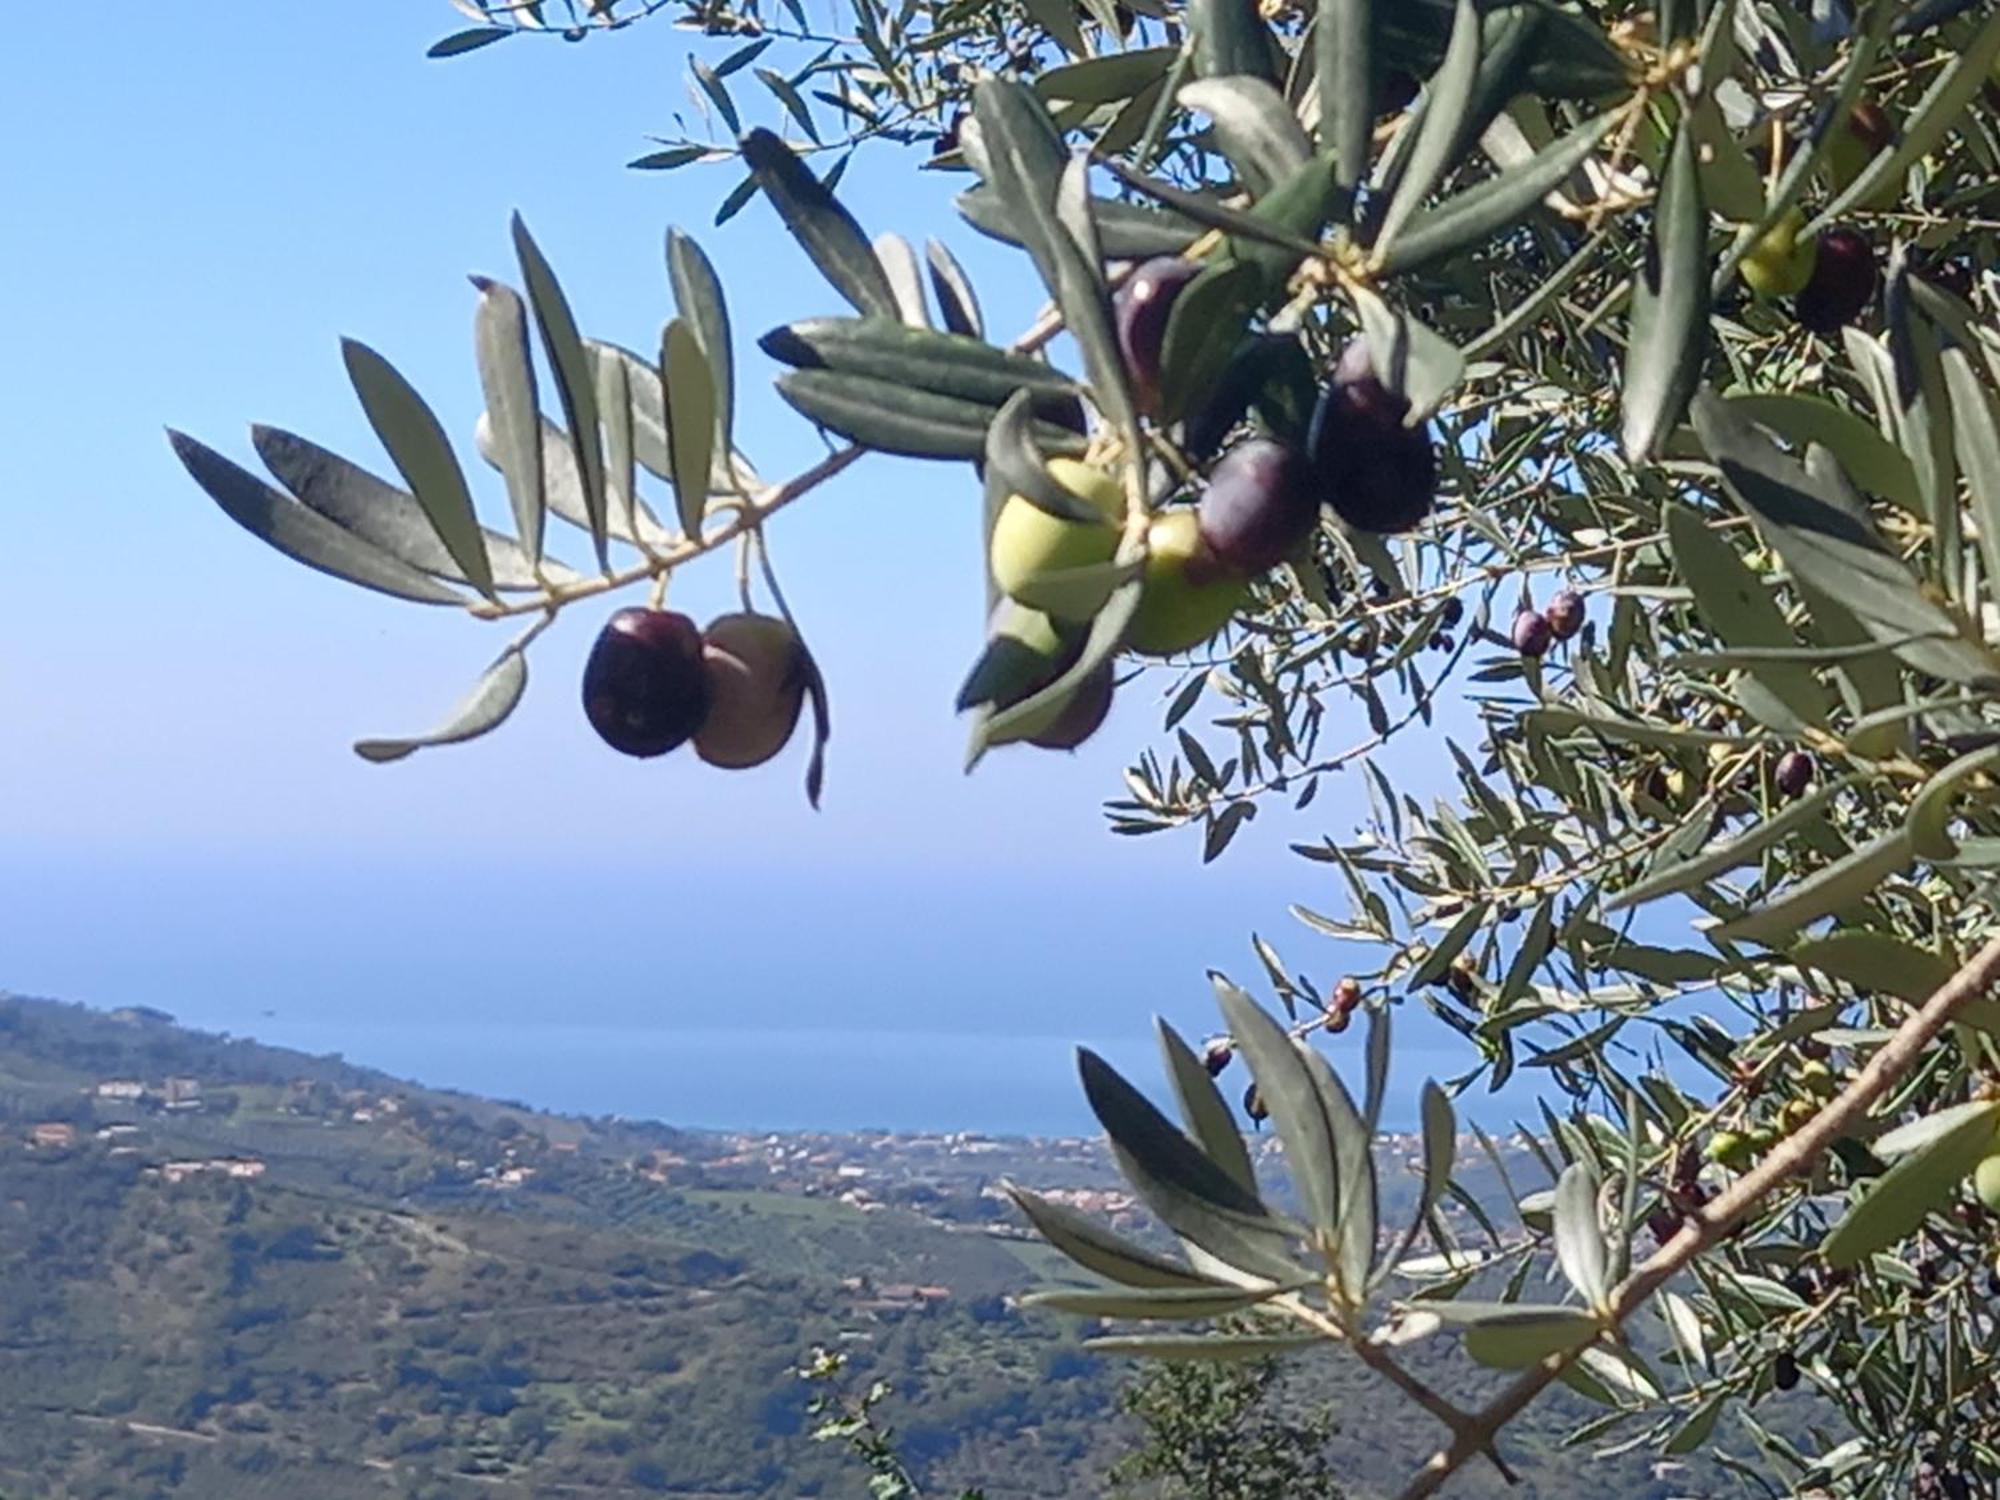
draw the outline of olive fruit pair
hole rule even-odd
[[[807,658],[795,631],[783,620],[750,613],[722,615],[702,632],[686,614],[631,606],[612,615],[593,646],[583,673],[582,698],[587,720],[606,743],[623,754],[646,759],[666,754],[692,739],[699,758],[728,770],[748,768],[772,759],[788,741],[798,721],[808,678]]]
[[[1816,238],[1803,238],[1804,215],[1794,208],[1776,223],[1742,259],[1739,270],[1744,282],[1763,298],[1793,297],[1797,321],[1814,332],[1829,336],[1859,316],[1874,295],[1879,279],[1873,248],[1864,236],[1850,228],[1832,228]]]
[[[1049,477],[1102,516],[1097,522],[1054,515],[1019,493],[1007,497],[996,514],[988,555],[994,583],[1010,598],[1061,623],[1080,623],[1100,607],[1109,582],[1089,572],[1113,561],[1120,538],[1125,495],[1113,476],[1072,459],[1056,458],[1048,462]],[[1244,578],[1219,559],[1204,538],[1202,521],[1192,509],[1164,510],[1150,521],[1140,601],[1128,631],[1126,645],[1145,655],[1171,655],[1194,648],[1217,633],[1241,605],[1245,592]]]
[[[1556,595],[1544,609],[1523,608],[1517,613],[1510,630],[1510,642],[1521,656],[1532,659],[1544,656],[1554,641],[1571,639],[1581,630],[1586,620],[1586,606],[1582,595],[1573,590],[1564,590]]]

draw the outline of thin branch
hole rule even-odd
[[[1685,1218],[1679,1232],[1613,1290],[1605,1320],[1606,1331],[1617,1328],[1667,1281],[1745,1220],[1783,1183],[1810,1170],[1837,1140],[1862,1123],[1869,1110],[1897,1083],[1961,1008],[2000,984],[2000,936],[1991,940],[1906,1020],[1846,1089],[1801,1129],[1777,1145],[1757,1166],[1702,1208]],[[1436,1492],[1451,1474],[1491,1443],[1500,1429],[1534,1400],[1582,1352],[1580,1348],[1551,1356],[1527,1371],[1476,1416],[1448,1447],[1437,1450],[1402,1493],[1401,1500],[1419,1500]]]

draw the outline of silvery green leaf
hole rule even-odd
[[[512,235],[529,300],[542,341],[574,453],[584,511],[600,567],[608,568],[608,517],[595,381],[570,305],[553,271],[518,213],[512,218]]]
[[[1178,102],[1210,115],[1220,148],[1255,193],[1261,195],[1293,175],[1311,158],[1311,145],[1297,117],[1273,85],[1260,78],[1237,75],[1205,78],[1182,87]]]
[[[754,129],[742,138],[742,152],[756,179],[787,228],[830,283],[862,313],[894,318],[900,315],[895,294],[870,243],[850,213],[786,143],[767,129]]]
[[[528,312],[522,297],[511,288],[480,276],[472,280],[481,297],[475,316],[476,359],[487,411],[492,415],[494,439],[520,542],[531,565],[541,558],[547,506],[543,490],[542,431],[538,393],[528,330]]]
[[[251,428],[254,447],[274,477],[310,509],[410,565],[451,582],[465,582],[463,572],[444,547],[415,497],[334,453],[292,433],[259,424]],[[496,587],[502,590],[538,590],[543,580],[557,584],[577,582],[580,576],[561,563],[544,558],[537,569],[518,542],[488,528],[483,533]]]
[[[511,646],[484,673],[466,697],[446,716],[437,728],[420,735],[398,738],[363,739],[353,746],[357,754],[370,762],[387,763],[407,757],[418,749],[465,742],[493,730],[509,716],[522,697],[527,683],[526,656],[518,646]]]
[[[1170,1077],[1187,1129],[1210,1158],[1249,1192],[1257,1192],[1256,1176],[1238,1124],[1204,1064],[1183,1039],[1163,1018],[1155,1021]]]
[[[1602,1309],[1609,1301],[1608,1252],[1598,1213],[1599,1184],[1595,1171],[1584,1161],[1575,1161],[1565,1168],[1556,1185],[1554,1208],[1554,1237],[1558,1261],[1566,1278],[1592,1309]]]
[[[1708,213],[1703,202],[1692,125],[1684,115],[1675,132],[1657,202],[1646,261],[1634,283],[1622,398],[1622,446],[1633,463],[1647,463],[1682,416],[1702,375],[1708,346],[1710,281],[1707,266]]]
[[[1124,1239],[1074,1210],[1007,1182],[1002,1187],[1049,1242],[1078,1265],[1129,1287],[1211,1289],[1221,1284]]]
[[[1434,189],[1462,146],[1462,133],[1477,82],[1480,57],[1480,19],[1474,0],[1456,0],[1451,37],[1437,72],[1426,86],[1422,106],[1414,122],[1415,136],[1399,179],[1374,241],[1377,247],[1392,247],[1400,230]]]
[[[1218,974],[1210,973],[1226,1027],[1251,1072],[1285,1152],[1286,1165],[1306,1217],[1326,1247],[1337,1241],[1340,1224],[1341,1192],[1333,1124],[1307,1062],[1306,1050],[1241,989]]]
[[[718,461],[726,457],[733,442],[734,393],[732,332],[723,289],[710,259],[695,240],[676,229],[668,230],[666,257],[676,308],[694,332],[709,370],[716,403]]]
[[[177,457],[200,486],[230,518],[275,549],[316,570],[397,597],[430,604],[463,605],[467,598],[425,573],[347,530],[184,434],[170,430],[168,435]]]
[[[691,538],[699,537],[705,512],[716,429],[716,392],[699,339],[687,321],[677,317],[667,323],[662,336],[661,372],[665,393],[665,413],[669,453],[673,470],[677,512],[683,533]]]

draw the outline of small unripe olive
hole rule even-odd
[[[744,769],[767,762],[783,748],[796,728],[806,690],[808,669],[803,647],[791,626],[780,618],[741,612],[717,618],[704,631],[704,666],[712,702],[705,722],[694,737],[695,750],[702,760],[727,769]]]
[[[1983,1158],[1976,1167],[1973,1176],[1974,1191],[1980,1202],[1991,1211],[2000,1214],[2000,1151]]]
[[[1059,457],[1049,460],[1048,473],[1061,486],[1096,509],[1105,518],[1101,523],[1073,520],[1048,513],[1021,494],[1009,495],[996,515],[989,551],[994,582],[1003,593],[1017,599],[1042,574],[1110,562],[1120,541],[1116,522],[1124,511],[1124,494],[1114,476],[1074,460]]]
[[[1754,1158],[1754,1147],[1751,1138],[1742,1132],[1726,1130],[1712,1136],[1704,1149],[1704,1157],[1713,1162],[1735,1168],[1747,1167]]]
[[[1739,274],[1755,294],[1765,298],[1793,296],[1802,291],[1811,278],[1817,258],[1817,241],[1800,237],[1806,221],[1802,212],[1795,207],[1780,218],[1739,262]]]
[[[587,719],[602,739],[616,751],[639,758],[658,756],[677,748],[700,730],[710,709],[710,688],[704,666],[701,633],[689,617],[675,612],[632,607],[618,610],[605,625],[587,658],[582,681],[582,699]]]
[[[1243,580],[1224,571],[1201,538],[1199,521],[1194,510],[1183,508],[1164,511],[1151,521],[1140,601],[1128,631],[1127,646],[1141,654],[1166,656],[1188,651],[1215,636],[1243,604],[1248,592]]]

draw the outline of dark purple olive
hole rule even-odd
[[[1203,269],[1198,263],[1180,257],[1168,256],[1147,260],[1135,270],[1118,295],[1115,308],[1116,335],[1139,408],[1148,415],[1158,415],[1161,360],[1169,317],[1176,298]]]
[[[1512,625],[1510,638],[1514,648],[1525,658],[1539,658],[1547,652],[1554,638],[1552,626],[1547,616],[1533,609],[1523,609],[1517,613]]]
[[[1201,537],[1213,554],[1227,569],[1247,577],[1262,573],[1287,557],[1311,531],[1317,518],[1318,498],[1309,467],[1297,450],[1268,438],[1251,438],[1230,449],[1214,467],[1198,510]]]
[[[1047,727],[1027,739],[1029,743],[1042,748],[1073,750],[1086,741],[1104,722],[1112,703],[1114,688],[1114,670],[1108,659],[1086,679]]]
[[[1545,608],[1544,613],[1555,639],[1566,640],[1573,638],[1582,628],[1586,619],[1586,605],[1582,595],[1573,590],[1564,590],[1556,595]]]
[[[1787,1350],[1778,1355],[1772,1367],[1772,1377],[1775,1388],[1781,1391],[1790,1391],[1799,1384],[1800,1372],[1795,1356]]]
[[[1233,1057],[1233,1045],[1227,1037],[1216,1037],[1206,1043],[1203,1055],[1203,1062],[1206,1070],[1210,1077],[1216,1077],[1227,1068]]]
[[[586,661],[582,686],[583,705],[590,724],[607,744],[628,756],[651,757],[665,754],[689,740],[705,723],[710,703],[710,688],[704,667],[702,635],[692,619],[680,613],[632,607],[617,611],[604,626]]]
[[[1850,228],[1832,228],[1820,236],[1811,279],[1795,298],[1794,309],[1797,320],[1810,331],[1829,336],[1856,319],[1873,298],[1879,279],[1873,248],[1865,237]]]
[[[1392,534],[1410,531],[1431,514],[1436,488],[1436,457],[1426,428],[1405,427],[1408,400],[1384,386],[1375,375],[1364,338],[1350,340],[1314,410],[1308,437],[1308,456],[1319,480],[1322,497],[1347,524],[1365,532]]]
[[[1814,766],[1811,757],[1804,752],[1795,750],[1784,754],[1777,763],[1773,773],[1773,784],[1780,794],[1788,798],[1795,798],[1804,794],[1813,780]]]
[[[1247,1088],[1243,1096],[1243,1108],[1247,1117],[1259,1126],[1268,1118],[1268,1109],[1256,1085],[1252,1083]]]

